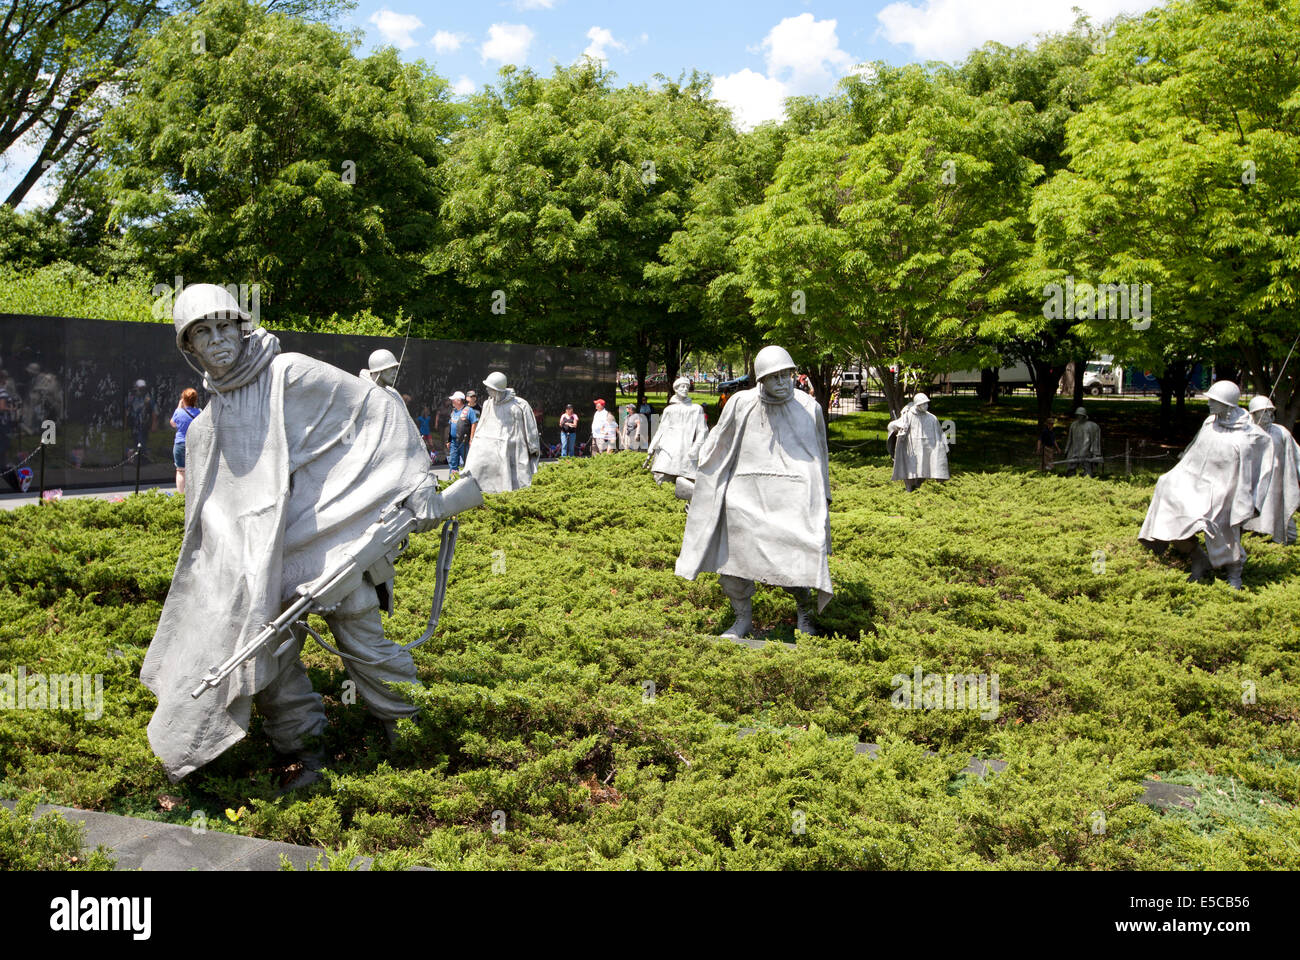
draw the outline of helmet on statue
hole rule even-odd
[[[172,310],[178,350],[186,351],[185,336],[190,326],[201,320],[216,319],[237,319],[246,332],[253,319],[240,305],[236,299],[226,288],[213,284],[194,284],[185,288],[175,299]]]
[[[1205,393],[1206,398],[1234,407],[1239,405],[1240,397],[1240,389],[1237,384],[1226,380],[1222,380],[1214,383]]]
[[[760,350],[754,359],[755,378],[760,381],[769,375],[787,370],[792,371],[797,368],[791,356],[784,348],[774,345],[770,345]]]

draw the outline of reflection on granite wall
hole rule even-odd
[[[8,398],[0,415],[0,493],[19,489],[24,466],[32,471],[31,490],[38,486],[42,424],[53,420],[55,442],[45,450],[45,483],[50,489],[133,484],[137,469],[131,448],[142,443],[141,482],[168,481],[174,476],[171,454],[174,432],[168,422],[185,387],[199,389],[201,407],[208,402],[199,377],[176,350],[172,325],[0,314],[0,391]],[[480,401],[487,398],[481,381],[492,370],[504,371],[512,388],[532,405],[539,418],[543,445],[559,444],[558,418],[566,403],[573,403],[587,429],[596,397],[615,402],[616,357],[612,351],[509,344],[415,340],[408,341],[397,388],[406,397],[413,418],[427,410],[434,422],[451,407],[446,398],[454,391],[478,390]],[[303,353],[355,374],[365,366],[370,353],[383,346],[402,356],[403,339],[275,331],[283,351]],[[433,429],[434,447],[441,450],[438,428]]]

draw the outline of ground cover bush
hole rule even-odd
[[[832,460],[835,598],[819,618],[826,635],[754,651],[714,637],[731,619],[714,575],[687,583],[672,572],[685,518],[682,504],[641,470],[633,452],[546,466],[531,489],[497,497],[465,519],[439,635],[415,653],[423,688],[408,693],[423,709],[389,749],[380,725],[349,697],[341,664],[311,644],[303,654],[329,714],[327,782],[299,795],[277,797],[286,760],[275,757],[255,720],[249,737],[181,785],[168,784],[144,737],[154,700],[137,678],[175,563],[183,517],[180,499],[145,493],[119,504],[77,499],[0,516],[0,671],[103,673],[103,717],[51,710],[0,711],[0,791],[180,823],[202,816],[217,829],[374,855],[377,868],[421,863],[442,868],[1295,868],[1300,865],[1300,631],[1300,552],[1250,537],[1245,592],[1185,583],[1185,570],[1153,557],[1135,541],[1153,478],[1050,478],[1019,470],[962,471],[907,496],[880,457],[849,450]],[[968,710],[895,709],[893,677],[921,673],[997,674],[1001,690],[995,717]],[[421,536],[401,562],[389,635],[405,642],[420,634],[433,584],[436,536]],[[1145,776],[1203,787],[1196,808],[1160,813],[1136,802]],[[793,640],[794,601],[781,591],[759,589],[754,618],[763,637]],[[982,780],[961,773],[972,755],[1004,758],[1009,767]],[[880,743],[877,758],[854,755],[855,739]],[[834,431],[869,430],[846,417]]]

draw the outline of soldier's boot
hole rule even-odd
[[[1284,542],[1286,544],[1293,544],[1297,542],[1297,522],[1294,514],[1288,521]]]
[[[730,575],[720,575],[720,584],[724,593],[728,597],[735,615],[735,619],[731,626],[719,636],[740,640],[752,632],[752,597],[757,585],[753,581]]]
[[[322,779],[320,771],[324,763],[325,756],[322,750],[302,750],[297,755],[297,760],[302,766],[301,771],[283,787],[282,794],[302,789],[317,783]]]
[[[1191,560],[1191,569],[1187,582],[1207,582],[1210,578],[1212,568],[1208,556],[1198,542],[1192,549],[1190,554]]]
[[[1242,578],[1245,560],[1228,565],[1225,569],[1225,578],[1230,587],[1235,590],[1243,590]]]
[[[384,719],[382,722],[390,746],[396,743],[399,737],[396,719]]]
[[[810,636],[818,635],[813,621],[813,617],[815,605],[813,599],[813,591],[808,588],[786,588],[794,597],[796,602],[797,616],[796,630]]]
[[[730,602],[735,614],[735,619],[731,626],[720,635],[737,640],[746,636],[752,631],[752,598],[736,599],[732,598]]]

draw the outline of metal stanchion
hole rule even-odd
[[[1125,450],[1125,468],[1126,476],[1131,477],[1131,467],[1130,452],[1131,440],[1126,439]]]
[[[45,499],[44,495],[45,491],[45,474],[46,452],[47,445],[42,441],[40,451],[40,478],[39,482],[40,490],[40,502],[44,503]]]
[[[137,442],[135,449],[136,470],[135,473],[135,488],[134,492],[138,495],[140,487],[141,453],[141,445]]]

